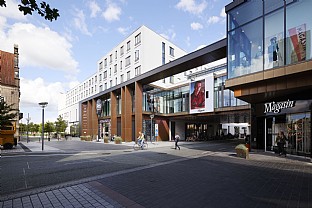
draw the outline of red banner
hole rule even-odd
[[[299,61],[307,60],[306,59],[306,24],[302,24],[302,25],[289,29],[290,38],[291,38],[293,44],[294,50],[296,54],[298,62]]]

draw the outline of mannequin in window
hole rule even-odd
[[[279,47],[277,42],[277,38],[275,37],[274,37],[270,39],[270,45],[268,47],[269,58],[269,62],[273,62],[278,61],[278,54],[277,56],[279,49]]]
[[[255,57],[256,59],[261,57],[262,55],[262,47],[260,46],[258,46],[258,51],[256,53]]]

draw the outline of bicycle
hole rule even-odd
[[[136,150],[142,149],[143,150],[147,150],[148,149],[148,145],[146,141],[144,141],[142,146],[137,143],[134,144],[133,149]]]

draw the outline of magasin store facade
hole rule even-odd
[[[273,150],[278,132],[283,131],[288,138],[287,147],[288,153],[302,155],[311,155],[312,144],[311,137],[312,79],[312,66],[311,39],[312,17],[310,10],[312,6],[312,1],[306,0],[280,0],[272,1],[267,0],[263,1],[235,1],[225,7],[228,17],[228,37],[228,79],[225,86],[234,91],[235,96],[251,104],[251,143],[253,148],[264,149],[268,151]]]

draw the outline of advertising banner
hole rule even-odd
[[[210,75],[190,83],[190,113],[198,113],[209,112],[213,112],[213,84],[214,82],[213,75]]]
[[[296,27],[289,29],[289,33],[292,43],[293,47],[292,58],[292,63],[294,62],[306,60],[306,24],[303,24]]]

